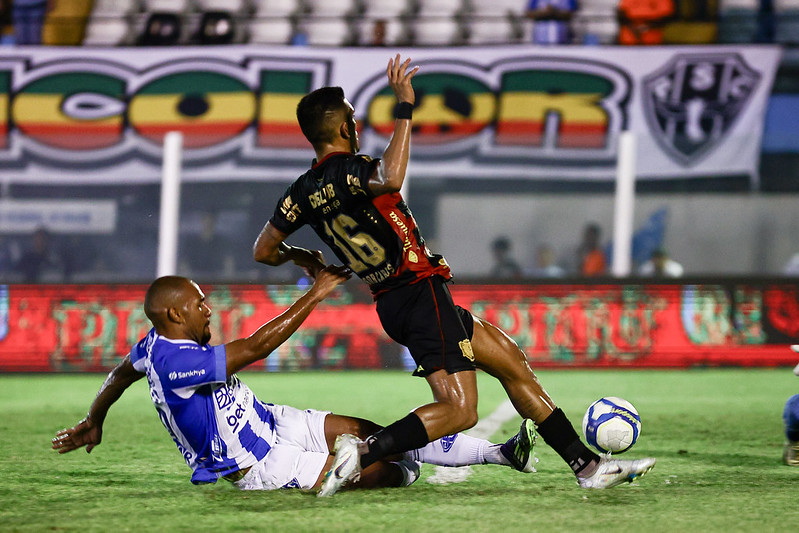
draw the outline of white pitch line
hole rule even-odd
[[[505,423],[518,414],[509,400],[505,400],[498,408],[487,417],[481,420],[472,428],[465,433],[476,438],[488,439]],[[453,467],[436,466],[433,474],[426,479],[427,483],[446,485],[444,484],[459,483],[465,481],[471,473],[471,466]]]

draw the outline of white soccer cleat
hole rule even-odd
[[[791,345],[791,349],[795,352],[799,353],[799,344],[795,345]],[[799,364],[797,364],[793,371],[795,375],[799,376]]]
[[[330,469],[325,475],[321,488],[318,494],[319,497],[326,497],[331,496],[347,483],[358,480],[361,473],[359,445],[362,441],[353,434],[342,434],[337,437],[334,446],[335,456],[334,461]]]
[[[613,459],[608,455],[600,456],[600,460],[596,470],[593,474],[585,478],[578,477],[578,483],[582,488],[597,489],[604,489],[613,487],[626,482],[630,483],[639,477],[647,473],[654,467],[656,460],[653,458],[647,458],[635,460],[623,460]]]

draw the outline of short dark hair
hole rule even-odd
[[[299,125],[304,135],[312,145],[316,146],[323,142],[329,142],[333,140],[335,134],[334,129],[337,125],[332,122],[331,118],[339,111],[347,111],[344,92],[341,87],[323,87],[304,96],[298,104],[296,112]]]

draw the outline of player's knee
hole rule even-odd
[[[467,430],[475,426],[478,420],[478,416],[476,408],[472,408],[471,406],[460,405],[456,410],[452,418],[452,420],[458,428],[454,431],[458,432]]]

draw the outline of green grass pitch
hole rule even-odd
[[[343,492],[327,500],[299,490],[242,493],[226,482],[198,487],[189,483],[190,472],[158,420],[142,379],[113,407],[106,422],[103,442],[90,456],[81,450],[62,456],[50,450],[50,440],[56,431],[81,419],[104,377],[100,375],[0,375],[0,470],[0,531],[406,531],[410,532],[553,531],[669,531],[795,531],[799,517],[799,469],[781,465],[783,438],[781,415],[785,399],[799,391],[799,379],[784,369],[722,369],[679,371],[540,371],[541,382],[579,429],[584,410],[594,399],[611,394],[630,400],[642,414],[642,437],[625,456],[654,456],[659,460],[654,470],[637,482],[602,492],[579,489],[566,465],[540,440],[538,473],[523,474],[499,466],[477,466],[465,482],[441,486],[425,482],[435,468],[425,465],[421,480],[409,488]],[[321,372],[288,374],[240,374],[262,400],[366,417],[387,424],[430,398],[425,381],[399,372]],[[479,374],[481,418],[487,416],[505,399],[501,386],[486,374]],[[497,443],[515,433],[520,419],[513,418],[491,438]]]

